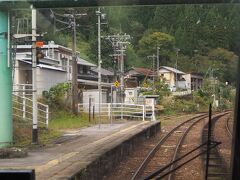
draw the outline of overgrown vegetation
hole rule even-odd
[[[66,107],[67,105],[66,101],[68,98],[69,91],[71,87],[71,84],[69,83],[58,83],[58,84],[50,88],[49,91],[43,91],[43,99],[51,108],[56,109],[62,109]]]

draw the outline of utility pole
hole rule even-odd
[[[123,104],[124,100],[124,95],[123,97],[124,91],[124,54],[125,56],[124,52],[126,51],[127,44],[129,44],[130,36],[131,35],[124,34],[122,35],[118,34],[116,35],[111,35],[106,37],[111,43],[115,51],[113,55],[113,57],[117,57],[118,63],[118,72],[120,76],[120,80],[121,94],[121,101]]]
[[[155,59],[157,56],[153,54],[152,56],[147,56],[148,59],[151,59],[152,57],[152,63],[153,77],[153,91],[155,91]]]
[[[77,69],[78,69],[77,65],[76,48],[76,16],[82,16],[87,14],[83,13],[85,14],[75,14],[75,12],[72,14],[64,14],[64,16],[69,18],[69,25],[72,31],[72,111],[76,116],[78,113],[78,91],[77,72],[78,74]]]
[[[176,68],[175,66],[176,70],[177,70],[178,66],[178,54],[180,50],[180,49],[177,48],[176,51]],[[177,72],[176,73],[175,83],[176,89],[178,85],[177,84]]]
[[[159,77],[159,70],[160,66],[159,68],[160,64],[159,66],[160,63],[159,60],[159,53],[160,47],[157,47],[157,77]]]
[[[72,35],[72,109],[74,114],[78,114],[78,110],[77,106],[78,100],[78,91],[77,74],[77,66],[76,49],[76,23],[75,14],[73,14],[71,19]]]
[[[32,8],[32,90],[33,88],[32,97],[32,115],[33,119],[32,130],[32,143],[34,144],[38,144],[38,120],[37,103],[37,95],[36,72],[37,63],[36,62],[36,10],[33,6]]]
[[[101,107],[102,95],[101,80],[102,82],[101,77],[101,66],[102,62],[101,57],[101,17],[102,13],[100,8],[98,8],[98,11],[97,9],[96,14],[98,18],[98,24],[97,22],[98,26],[98,83],[99,99],[99,103],[98,107],[99,113],[99,127],[100,129],[101,119]]]

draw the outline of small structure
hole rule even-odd
[[[189,88],[190,86],[192,91],[193,89],[193,91],[197,90],[201,88],[203,83],[203,74],[201,73],[197,73],[193,72],[188,74],[183,75],[184,78],[187,82]]]
[[[157,103],[157,98],[158,100],[159,95],[146,95],[144,96],[145,100],[145,105],[149,105],[153,107],[152,108],[151,120],[154,121],[156,120],[155,111],[155,107]]]
[[[99,93],[98,89],[87,89],[89,90],[84,90],[83,93],[83,107],[85,111],[87,111],[89,107],[88,107],[90,103],[93,107],[94,105],[95,112],[98,112],[99,110]],[[103,99],[100,100],[102,105],[102,103],[107,103],[108,101],[108,97],[107,90],[103,90],[102,88],[102,94],[101,98]]]
[[[125,103],[134,104],[144,104],[144,99],[143,97],[139,97],[140,91],[140,87],[135,87],[137,88],[125,88],[125,101],[124,101]]]

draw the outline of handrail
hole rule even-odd
[[[13,109],[17,111],[17,113],[13,113],[14,116],[19,117],[23,119],[32,120],[32,99],[29,98],[24,96],[19,95],[14,93],[13,96],[14,97],[13,100],[14,104],[18,107],[14,107],[13,105]],[[38,102],[37,101],[38,115],[38,122],[42,124],[45,124],[48,129],[49,115],[49,106],[45,104]],[[20,114],[22,115],[19,115]]]
[[[100,107],[99,104],[98,103],[96,104],[90,104],[91,106],[90,108],[88,103],[81,103],[79,104],[78,105],[78,112],[83,111],[90,113],[93,106],[94,106],[94,110],[97,112],[99,109],[100,108],[101,110],[101,116],[108,116],[110,120],[113,116],[118,118],[119,116],[124,117],[135,117],[142,118],[144,122],[145,118],[150,118],[153,120],[155,120],[155,116],[154,109],[155,109],[154,105],[147,105],[137,104],[117,103],[100,103]]]

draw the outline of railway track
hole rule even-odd
[[[220,151],[221,146],[210,150],[209,149],[209,154],[204,156],[203,157],[203,161],[207,163],[208,165],[208,167],[207,168],[205,163],[203,169],[208,168],[208,169],[205,175],[205,178],[209,180],[212,179],[222,180],[226,180],[230,179],[229,167],[226,162],[226,158],[222,155]],[[226,113],[212,118],[212,125],[213,129],[211,133],[211,141],[214,142],[220,139],[215,136],[217,135],[213,133],[215,126],[217,121],[221,121],[224,116],[229,115],[229,113]],[[202,132],[202,142],[206,142],[207,140],[208,134],[207,136],[208,130],[208,125],[206,124]],[[231,136],[231,132],[229,126],[229,117],[228,117],[225,124],[225,127],[227,130],[229,137]],[[206,147],[203,147],[203,150],[206,150]]]
[[[225,127],[228,134],[231,139],[232,139],[232,132],[230,126],[230,122],[231,118],[230,117],[226,120],[226,124]]]
[[[203,114],[192,118],[180,124],[174,128],[168,133],[163,137],[160,140],[148,154],[144,161],[141,164],[137,170],[132,177],[131,180],[142,179],[152,179],[150,178],[159,179],[166,179],[170,180],[175,178],[174,170],[178,168],[177,165],[180,164],[179,161],[181,162],[181,158],[179,158],[181,153],[181,148],[183,144],[184,140],[191,129],[197,124],[201,121],[209,119],[207,114]],[[211,152],[209,159],[212,161],[209,161],[209,167],[217,167],[224,163],[217,161],[222,158],[215,153],[215,152],[215,148],[209,152]],[[187,162],[189,162],[195,158],[191,157],[198,157],[197,153],[199,153],[198,148],[200,149],[201,145],[197,148],[193,149],[188,149],[188,151],[193,150],[189,153],[184,154],[184,158],[188,156]],[[209,177],[214,178],[217,173],[219,180],[219,177],[224,177],[224,175],[229,176],[229,172],[220,170],[220,172],[216,172],[215,170],[209,170]],[[229,113],[227,112],[225,113],[219,113],[219,115],[215,115],[212,121],[214,122]],[[207,131],[206,132],[207,124],[206,122],[202,134],[205,137],[201,139],[204,142],[207,142],[206,135]],[[203,153],[207,151],[205,147],[200,154],[205,154]],[[216,145],[218,143],[212,143],[211,147]],[[202,147],[206,146],[206,143]],[[215,163],[211,160],[216,161]]]
[[[199,115],[188,120],[180,124],[174,128],[160,140],[154,148],[150,151],[145,159],[134,174],[131,180],[135,180],[141,178],[145,179],[149,179],[153,177],[155,177],[155,171],[156,171],[161,167],[162,167],[170,162],[175,161],[177,157],[177,155],[186,135],[191,129],[195,124],[207,118],[208,116],[205,112],[205,114]],[[167,176],[168,173],[166,171],[159,175],[158,174],[157,179],[161,179]],[[170,166],[169,165],[168,171],[170,171],[174,169],[174,165]],[[168,175],[169,180],[173,178],[173,175]]]

